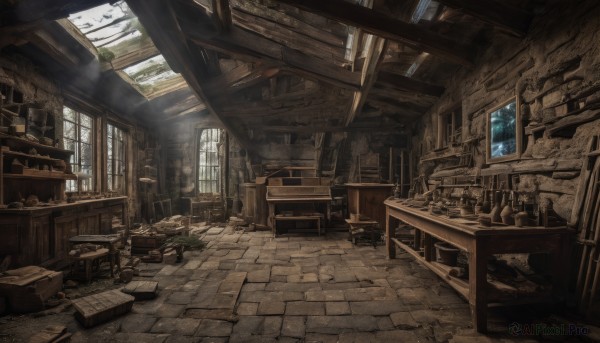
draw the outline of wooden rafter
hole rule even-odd
[[[231,27],[231,32],[225,35],[211,36],[195,31],[192,24],[188,23],[185,30],[194,43],[209,49],[224,53],[240,60],[246,60],[267,62],[275,66],[286,65],[290,71],[307,74],[316,79],[338,87],[354,89],[359,88],[359,75],[343,68],[333,65],[328,61],[309,56],[298,51],[264,38],[259,35],[235,27]]]
[[[400,75],[395,74],[388,72],[381,71],[377,79],[377,82],[400,89],[404,91],[412,92],[438,97],[444,92],[444,87],[433,85]]]
[[[51,1],[43,0],[21,0],[19,1],[2,1],[3,5],[0,5],[0,27],[10,26],[33,22],[40,20],[46,20],[50,21],[68,17],[70,14],[89,9],[108,2],[108,0],[80,0],[76,1],[70,0],[55,0]],[[11,2],[13,6],[5,4]]]
[[[212,8],[213,14],[215,21],[220,32],[228,32],[232,25],[232,16],[230,7],[229,0],[211,0],[212,4]]]
[[[441,3],[447,6],[458,10],[503,29],[519,37],[524,36],[527,32],[533,15],[522,10],[500,1],[494,0],[437,0]]]
[[[286,28],[297,33],[311,38],[317,40],[334,47],[345,48],[345,43],[344,38],[341,37],[323,29],[306,23],[290,16],[284,13],[252,1],[244,0],[232,0],[231,3],[232,8],[238,12],[242,12],[271,21],[274,23],[279,24],[282,28]]]
[[[474,51],[463,44],[423,28],[417,25],[398,20],[370,9],[341,0],[276,0],[297,7],[308,12],[312,12],[343,23],[360,28],[365,31],[387,39],[402,42],[419,50],[423,50],[463,65],[473,66],[473,58],[469,52]]]
[[[149,41],[141,47],[134,50],[128,53],[118,57],[114,59],[110,62],[114,70],[121,70],[140,62],[160,54],[160,52],[152,42]]]

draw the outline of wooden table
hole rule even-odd
[[[424,210],[403,205],[401,200],[391,199],[385,201],[386,209],[386,244],[389,258],[395,258],[396,246],[400,246],[437,274],[469,301],[474,328],[479,332],[485,332],[487,328],[487,304],[499,301],[488,294],[487,269],[488,258],[493,254],[532,253],[546,252],[552,254],[552,297],[529,298],[517,303],[548,301],[557,301],[564,302],[567,290],[569,257],[573,231],[564,227],[551,227],[553,228],[503,226],[481,227],[478,223],[460,219],[453,219],[443,216],[433,215]],[[435,252],[432,244],[434,239],[445,241],[467,252],[469,256],[469,282],[448,275],[449,267],[434,261]],[[423,254],[395,238],[395,230],[399,220],[414,227],[416,234],[423,234],[424,244]],[[416,237],[415,242],[421,241]]]
[[[77,244],[82,244],[87,243],[101,245],[109,250],[110,265],[110,269],[111,277],[115,276],[114,275],[114,266],[116,266],[119,273],[121,271],[120,260],[120,253],[115,244],[123,240],[119,235],[115,234],[113,235],[81,235],[75,236],[70,238],[69,241],[72,245]]]

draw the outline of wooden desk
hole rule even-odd
[[[541,227],[526,227],[504,226],[482,227],[475,223],[471,224],[465,220],[450,219],[444,216],[431,215],[426,211],[404,205],[401,200],[391,199],[385,201],[386,209],[386,243],[389,258],[395,258],[396,246],[400,246],[437,274],[469,301],[474,328],[479,332],[485,332],[487,328],[487,304],[499,301],[488,294],[487,269],[488,258],[493,254],[528,253],[538,253],[543,252],[552,254],[553,277],[552,297],[548,298],[529,298],[519,303],[555,300],[564,301],[566,296],[568,276],[568,262],[573,231],[564,227],[545,228]],[[469,253],[469,282],[447,275],[450,268],[434,261],[433,238],[448,242]],[[393,237],[399,220],[414,227],[416,232],[424,235],[424,255]]]

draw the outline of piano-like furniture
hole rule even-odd
[[[330,187],[321,185],[309,186],[267,186],[267,191],[266,198],[269,210],[269,224],[275,236],[278,232],[278,224],[287,225],[288,232],[296,230],[300,231],[313,230],[320,235],[323,217],[325,223],[329,223],[330,217],[330,208],[332,199],[331,194]]]
[[[399,199],[390,199],[385,201],[387,217],[386,224],[386,242],[389,258],[395,258],[397,245],[402,248],[434,272],[469,301],[474,328],[479,332],[485,332],[487,328],[487,306],[491,303],[504,303],[509,302],[519,304],[532,302],[565,301],[568,278],[568,264],[573,231],[565,227],[527,227],[501,226],[481,227],[478,223],[460,218],[452,219],[445,216],[429,214],[426,210],[407,206]],[[513,254],[516,253],[548,253],[552,255],[552,292],[548,295],[533,296],[529,295],[523,299],[503,296],[502,292],[494,292],[497,288],[487,281],[487,265],[489,257],[494,254]],[[449,275],[450,267],[435,261],[435,251],[433,245],[435,239],[447,242],[468,253],[468,281]],[[395,229],[400,221],[415,228],[415,248],[395,238]],[[425,245],[420,247],[421,237]]]

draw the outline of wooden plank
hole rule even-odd
[[[67,0],[57,0],[53,1],[39,0],[24,0],[15,2],[4,2],[0,12],[0,27],[10,26],[18,24],[31,22],[42,19],[49,20],[55,20],[65,18],[72,13],[86,10],[98,6],[107,2],[106,0],[81,0],[77,1]],[[4,3],[12,4],[12,6],[4,5]]]
[[[212,0],[212,9],[214,18],[218,28],[220,32],[225,32],[229,31],[232,25],[232,16],[230,7],[229,0]]]
[[[327,18],[360,28],[367,32],[374,34],[380,37],[404,43],[413,47],[467,66],[473,66],[473,58],[470,54],[473,49],[462,44],[416,25],[407,23],[393,18],[373,10],[341,0],[278,0],[306,11],[319,14]]]
[[[117,57],[110,62],[114,70],[121,70],[142,61],[154,56],[155,56],[161,53],[152,42],[148,40],[148,43],[141,47],[137,48],[130,52],[126,54]]]
[[[286,14],[286,13],[271,8],[253,1],[241,0],[232,0],[231,3],[232,7],[238,12],[244,12],[255,16],[260,17],[278,24],[301,35],[304,35],[332,46],[341,48],[345,47],[345,40],[341,37],[319,27],[311,25]]]
[[[447,6],[458,10],[474,17],[503,29],[519,37],[524,36],[527,32],[533,16],[531,14],[504,2],[493,0],[479,0],[475,1],[469,0],[439,0],[439,2]]]
[[[112,290],[88,296],[73,300],[73,305],[76,311],[75,316],[84,327],[88,328],[110,320],[122,314],[129,312],[133,305],[135,298],[118,290]]]
[[[568,224],[575,227],[579,220],[579,215],[583,201],[585,197],[587,187],[586,187],[590,175],[589,164],[589,157],[584,157],[579,179],[579,183],[577,189],[575,198],[573,203],[571,216]],[[597,136],[592,136],[589,141],[586,152],[588,153],[594,150],[597,146],[599,137]]]

